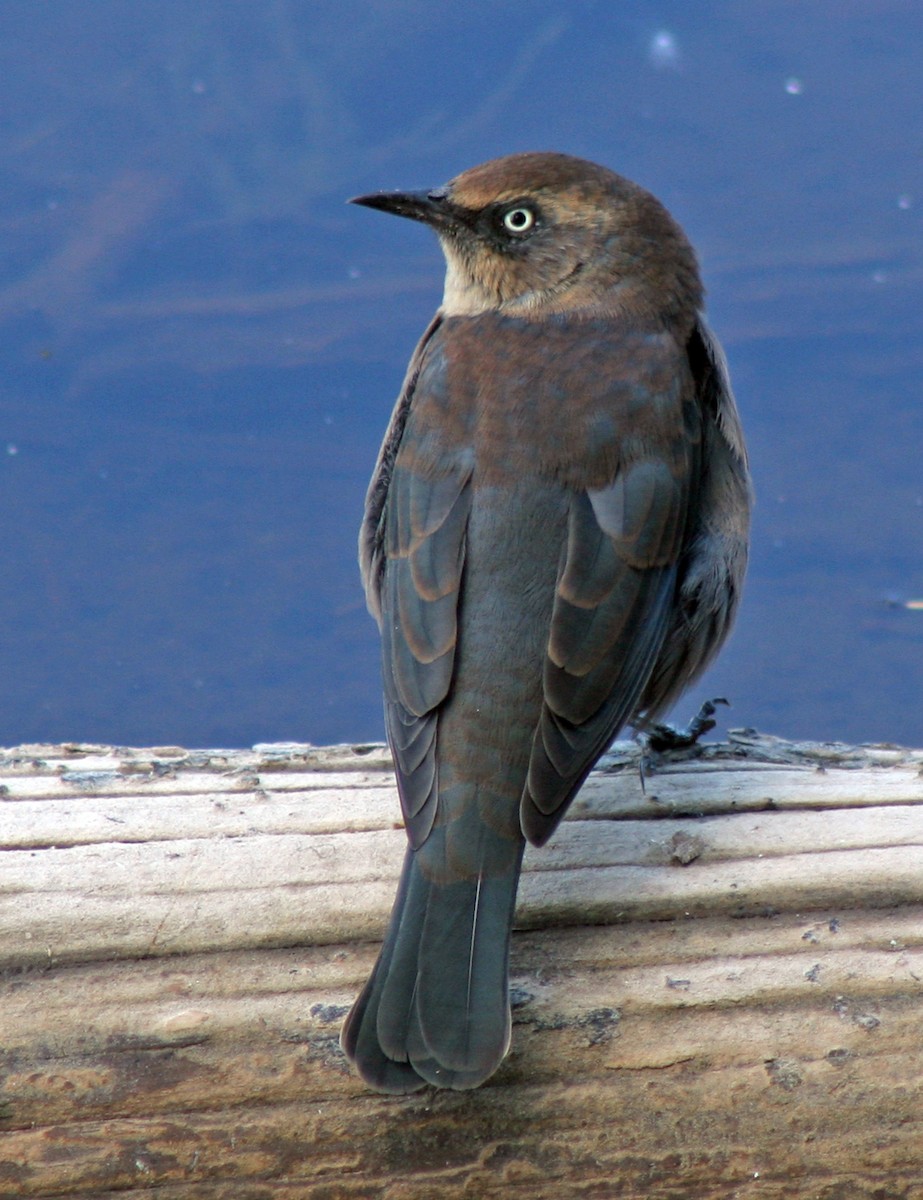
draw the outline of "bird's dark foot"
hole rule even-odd
[[[719,697],[704,702],[699,711],[685,728],[678,729],[664,724],[652,724],[645,730],[647,737],[647,748],[654,753],[687,748],[696,744],[699,738],[714,728],[717,723],[713,718],[717,705],[730,706],[725,698]]]

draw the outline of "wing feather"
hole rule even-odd
[[[747,562],[749,521],[752,498],[745,445],[724,355],[718,342],[700,314],[686,350],[695,386],[695,411],[702,423],[702,475],[693,517],[687,536],[673,617],[664,645],[638,708],[642,725],[670,708],[674,701],[706,668],[728,636],[739,604]]]
[[[543,680],[544,702],[531,753],[528,776],[521,804],[521,824],[528,839],[541,845],[550,836],[579,785],[616,731],[632,714],[662,646],[672,609],[689,492],[689,457],[696,443],[684,442],[685,452],[642,459],[619,470],[610,486],[574,493],[570,506],[566,551],[555,598]]]
[[[427,839],[436,816],[439,783],[437,760],[438,711],[450,691],[455,665],[459,602],[471,501],[472,456],[468,445],[449,445],[426,426],[426,407],[441,400],[445,368],[437,322],[424,340],[392,420],[392,434],[380,456],[380,479],[370,487],[363,560],[371,606],[380,616],[386,727],[392,750],[405,822],[412,847]]]

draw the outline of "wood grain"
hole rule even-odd
[[[641,785],[637,749],[620,745],[588,783],[552,845],[527,857],[513,949],[513,1051],[493,1079],[474,1093],[375,1097],[349,1072],[337,1044],[341,1017],[372,966],[404,845],[387,755],[382,748],[263,747],[234,752],[35,746],[0,752],[0,1197],[145,1197],[174,1200],[478,1197],[718,1197],[923,1198],[923,751],[790,744],[740,731],[728,744],[658,762]]]

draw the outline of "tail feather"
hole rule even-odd
[[[408,849],[391,919],[379,959],[371,977],[347,1018],[340,1042],[366,1082],[382,1091],[404,1093],[428,1084],[459,1089],[478,1087],[495,1069],[508,1050],[510,1035],[508,976],[510,934],[522,849],[521,845],[513,849],[511,867],[501,874],[441,883],[425,877],[417,852]]]
[[[396,926],[393,948],[379,995],[375,1026],[378,1042],[383,1052],[394,1061],[409,1062],[408,1031],[416,1020],[415,1001],[421,938],[429,897],[429,885],[419,869],[415,853],[408,848],[401,877],[403,896],[399,890],[391,920]]]
[[[371,1087],[386,1093],[402,1094],[420,1090],[426,1082],[406,1061],[386,1054],[381,1045],[377,1028],[377,1021],[382,992],[388,980],[401,927],[407,891],[411,878],[409,867],[413,852],[408,848],[404,865],[389,924],[379,956],[371,975],[347,1017],[340,1036],[341,1046],[348,1058],[356,1064],[362,1076]]]
[[[432,886],[423,929],[417,979],[416,1013],[424,1043],[443,1068],[467,1073],[482,1070],[486,1078],[508,1050],[510,1027],[508,984],[509,943],[519,866],[518,858],[514,869],[503,876]]]

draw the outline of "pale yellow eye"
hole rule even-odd
[[[507,231],[516,234],[521,234],[530,230],[535,222],[535,214],[529,207],[515,207],[503,215],[502,222]]]

